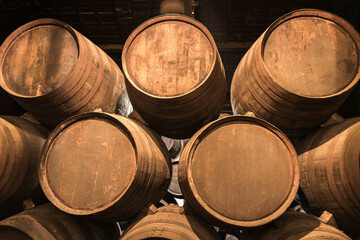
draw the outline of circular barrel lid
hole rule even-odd
[[[179,15],[163,15],[149,20],[140,25],[129,37],[126,41],[122,55],[123,70],[127,78],[135,87],[148,94],[159,97],[173,97],[182,95],[192,91],[203,82],[210,74],[216,60],[216,47],[215,43],[207,29],[201,24],[192,18]]]
[[[75,34],[69,26],[59,21],[51,19],[40,19],[24,25],[13,32],[5,41],[2,47],[1,58],[1,76],[5,90],[16,95],[28,97],[34,97],[43,95],[52,91],[65,82],[68,77],[75,67],[76,63],[78,59],[79,51],[77,40]]]
[[[299,183],[299,172],[296,151],[284,134],[267,122],[256,118],[244,116],[235,116],[219,119],[205,126],[193,136],[184,150],[182,157],[186,157],[187,162],[186,179],[190,186],[192,198],[209,214],[224,224],[239,227],[247,227],[258,226],[269,222],[282,214],[291,203],[297,191]],[[183,170],[184,158],[180,163],[181,175]],[[184,197],[191,205],[191,199],[187,199],[187,190]]]
[[[263,58],[267,69],[275,82],[287,90],[298,95],[309,97],[323,97],[338,93],[344,89],[354,81],[359,69],[359,35],[353,27],[347,22],[339,17],[327,12],[318,10],[297,10],[280,18],[271,25],[267,31],[263,43]]]
[[[69,213],[79,215],[87,215],[102,211],[115,203],[128,189],[134,178],[136,170],[136,149],[132,138],[126,127],[116,119],[108,115],[99,113],[88,113],[79,115],[68,120],[58,127],[50,136],[45,144],[42,156],[40,170],[40,179],[41,185],[46,195],[52,203],[62,210]]]

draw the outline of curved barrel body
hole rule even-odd
[[[224,68],[214,40],[208,30],[200,23],[192,18],[180,15],[162,15],[148,20],[135,29],[126,41],[122,54],[122,65],[126,80],[127,91],[134,108],[150,126],[160,134],[172,138],[187,138],[208,122],[217,118],[224,102],[226,93],[226,82]]]
[[[45,128],[38,125],[14,116],[0,116],[0,140],[1,144],[0,151],[0,205],[0,219],[8,217],[22,210],[23,204],[22,206],[23,201],[30,198],[33,191],[39,186],[38,173],[38,168],[40,160],[40,154],[48,134]]]
[[[117,64],[99,48],[85,37],[65,23],[54,19],[40,19],[28,23],[15,30],[3,43],[0,50],[0,85],[6,91],[25,109],[45,125],[54,127],[67,118],[79,113],[91,111],[99,108],[107,112],[115,112],[116,105],[119,97],[125,89],[124,77]]]
[[[177,206],[166,206],[156,209],[153,205],[149,211],[150,213],[136,222],[128,228],[120,240],[156,239],[186,240],[220,240],[220,238],[213,227],[188,213],[187,209]]]
[[[307,199],[310,206],[313,210],[325,210],[333,214],[339,226],[343,229],[353,231],[360,233],[360,168],[359,164],[360,148],[360,117],[348,119],[338,124],[325,127],[308,136],[301,141],[297,147],[299,155],[300,175],[301,176],[300,185]]]
[[[0,222],[0,239],[33,240],[110,240],[114,240],[118,239],[115,226],[111,223],[105,223],[93,222],[80,217],[67,214],[61,211],[52,205],[50,204],[45,204],[20,213],[4,220]]]
[[[345,20],[333,14],[324,11],[311,9],[304,9],[291,12],[279,18],[265,31],[249,50],[240,62],[234,74],[231,87],[231,102],[234,114],[244,114],[249,111],[280,128],[287,135],[293,137],[304,136],[318,127],[328,119],[343,103],[359,79],[360,57],[359,53],[360,45],[360,37],[358,32]]]

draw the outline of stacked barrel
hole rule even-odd
[[[235,116],[220,113],[227,92],[224,67],[214,40],[207,28],[193,18],[179,14],[164,14],[146,21],[132,32],[125,43],[122,55],[122,71],[104,52],[78,32],[66,24],[52,19],[41,19],[26,24],[15,31],[5,40],[0,50],[0,82],[2,87],[27,113],[22,117],[0,116],[1,159],[0,165],[0,239],[189,239],[222,239],[230,234],[239,239],[351,239],[336,227],[355,237],[360,233],[360,117],[351,118],[332,125],[327,120],[340,108],[359,80],[360,60],[360,36],[348,22],[328,12],[306,9],[292,12],[276,20],[260,37],[241,60],[233,77],[231,88],[231,102]],[[326,210],[337,222],[331,224],[319,215]],[[186,205],[177,207],[175,199],[183,199]],[[308,213],[300,213],[288,210],[300,209]],[[21,212],[30,201],[30,209]]]

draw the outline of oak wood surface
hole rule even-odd
[[[28,23],[18,28],[5,40],[0,49],[0,82],[2,87],[25,109],[45,125],[54,128],[63,120],[79,113],[91,111],[100,108],[104,111],[114,113],[120,95],[126,90],[122,72],[112,59],[85,37],[65,23],[54,19],[40,19]],[[124,105],[129,105],[128,100],[124,99]]]
[[[39,186],[38,173],[38,166],[40,162],[40,154],[48,133],[44,128],[38,125],[14,116],[0,116],[0,139],[1,139],[0,154],[0,219],[8,217],[22,210],[22,204],[24,200],[30,198],[32,191]]]
[[[352,82],[357,73],[359,65],[359,56],[357,44],[349,33],[334,21],[314,16],[305,16],[292,19],[281,24],[268,33],[269,34],[264,44],[264,62],[270,74],[278,84],[291,92],[304,96],[315,97],[322,97],[337,93],[342,90]]]
[[[338,124],[325,127],[313,133],[302,140],[297,146],[297,150],[299,154],[299,161],[301,176],[300,186],[303,191],[310,206],[315,211],[321,211],[325,210],[333,214],[338,224],[342,229],[360,233],[360,154],[360,118],[350,118]]]
[[[272,224],[261,228],[246,231],[240,236],[239,240],[276,240],[280,239],[285,240],[298,239],[304,240],[317,239],[350,240],[350,238],[338,229],[321,221],[313,215],[297,212],[293,212],[287,211]]]
[[[69,119],[54,130],[47,140],[41,157],[40,172],[40,183],[45,194],[56,207],[70,214],[89,216],[96,219],[105,221],[126,220],[134,216],[151,201],[156,202],[160,200],[168,187],[171,177],[171,169],[170,158],[165,145],[157,135],[140,123],[121,116],[98,112],[81,114]]]
[[[215,43],[209,31],[203,25],[192,18],[181,15],[168,14],[152,18],[142,24],[134,30],[125,43],[122,55],[122,63],[128,94],[134,108],[150,126],[162,135],[173,138],[189,138],[195,131],[208,122],[218,117],[225,98],[226,84],[224,68]]]
[[[297,158],[295,150],[285,135],[273,126],[262,120],[253,117],[243,116],[234,116],[221,118],[208,124],[197,132],[190,140],[183,151],[179,165],[179,182],[185,199],[195,211],[214,225],[234,228],[259,226],[269,222],[281,215],[291,203],[298,187],[299,176]]]
[[[121,238],[122,240],[149,239],[161,239],[184,240],[219,240],[220,238],[213,227],[195,216],[185,208],[174,205],[169,206],[165,206],[157,209],[153,206],[146,217],[141,218],[128,228]]]
[[[115,228],[114,223],[102,223],[90,221],[81,217],[70,215],[63,212],[58,209],[51,204],[46,204],[28,210],[4,220],[0,222],[0,239],[27,240],[31,239],[36,240],[101,240],[105,239],[112,240],[118,239]]]
[[[257,40],[241,60],[234,74],[231,86],[231,103],[234,114],[244,114],[252,111],[256,116],[264,119],[277,126],[286,134],[291,137],[301,137],[313,131],[328,119],[332,114],[336,112],[360,78],[359,63],[360,35],[348,22],[341,18],[325,11],[308,9],[300,9],[287,14],[276,20]],[[340,40],[341,44],[337,44]]]

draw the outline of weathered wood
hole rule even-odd
[[[40,154],[48,133],[43,127],[14,116],[0,116],[0,140],[1,144],[0,149],[1,153],[0,156],[0,219],[3,219],[21,211],[23,206],[23,201],[30,198],[31,194],[39,184],[37,172],[40,160]]]
[[[134,216],[151,201],[159,201],[167,190],[171,176],[171,166],[170,159],[165,145],[160,138],[143,125],[128,118],[99,112],[91,112],[78,115],[65,121],[53,131],[47,140],[41,157],[40,172],[40,183],[48,199],[58,208],[70,214],[90,216],[99,220],[110,221],[126,220]]]
[[[80,217],[67,214],[59,210],[51,204],[46,204],[28,210],[4,220],[0,222],[0,239],[33,240],[106,240],[104,239],[114,240],[118,239],[115,227],[112,223],[105,223],[93,222]]]
[[[183,240],[220,240],[220,238],[213,227],[195,217],[185,209],[181,207],[173,205],[174,206],[165,206],[158,209],[153,207],[149,212],[148,215],[140,219],[131,226],[129,228],[124,234],[121,239],[124,240],[151,239],[160,239]]]
[[[336,221],[333,215],[333,214],[330,213],[326,211],[323,211],[323,212],[319,218],[319,220],[323,222],[336,228],[338,228]]]
[[[360,78],[360,58],[359,54],[360,44],[360,37],[358,32],[345,20],[335,15],[321,10],[305,9],[294,11],[279,18],[267,29],[253,45],[240,62],[233,77],[231,88],[231,101],[234,114],[244,114],[249,111],[254,112],[259,117],[274,124],[290,137],[303,136],[317,128],[329,118],[341,105]]]
[[[180,15],[164,15],[150,19],[135,29],[126,42],[122,54],[122,64],[126,80],[127,89],[132,105],[152,128],[162,135],[173,138],[188,138],[197,130],[205,124],[217,118],[225,99],[226,85],[225,73],[220,56],[217,50],[216,45],[209,31],[203,25],[192,18]]]
[[[313,210],[321,211],[325,210],[333,214],[340,228],[353,231],[360,233],[360,168],[359,164],[360,148],[360,118],[350,118],[338,124],[322,128],[302,140],[297,146],[301,176],[300,185],[308,201],[309,205]]]
[[[184,198],[195,211],[208,221],[217,226],[235,228],[261,226],[279,217],[293,201],[299,185],[299,172],[296,151],[284,134],[274,126],[258,118],[240,115],[221,118],[208,124],[198,131],[189,141],[183,150],[179,164],[179,181]]]
[[[320,239],[339,240],[350,240],[350,238],[338,229],[334,227],[324,223],[315,217],[311,215],[303,213],[297,212],[287,212],[274,221],[274,225],[268,225],[264,227],[253,230],[246,231],[240,236],[239,240],[290,240]]]
[[[90,111],[99,108],[107,112],[114,112],[119,96],[125,89],[124,77],[118,66],[99,48],[75,30],[68,25],[60,21],[52,19],[40,19],[28,23],[15,30],[3,43],[0,50],[0,84],[19,104],[41,122],[51,127],[55,126],[67,118],[78,113]]]

